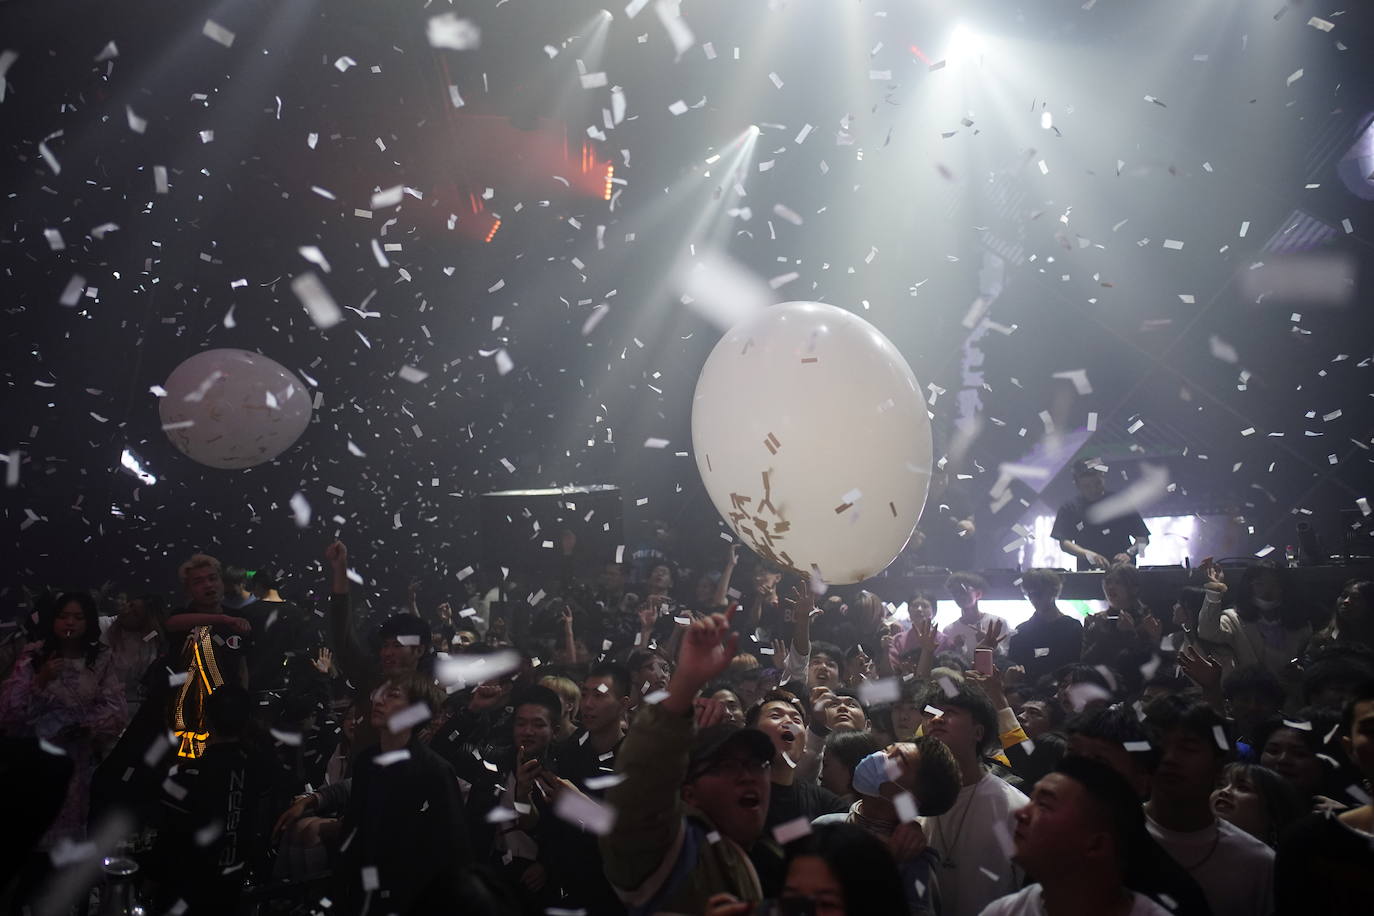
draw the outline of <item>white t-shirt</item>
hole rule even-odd
[[[990,904],[982,911],[981,916],[1044,916],[1046,911],[1041,898],[1041,885],[1037,883],[1029,886],[1018,892],[999,899]],[[1172,916],[1168,911],[1144,895],[1131,893],[1133,900],[1128,916]]]
[[[975,785],[962,787],[951,811],[939,816],[918,818],[930,845],[940,856],[937,872],[942,901],[942,916],[976,916],[992,901],[1014,892],[1022,882],[1021,871],[1009,860],[1013,850],[1014,813],[1029,802],[1025,795],[1002,780],[986,774]]]
[[[1179,832],[1166,829],[1147,817],[1147,829],[1156,840],[1193,878],[1201,888],[1214,916],[1268,916],[1274,911],[1273,888],[1274,851],[1264,843],[1226,821],[1218,819],[1213,826],[1200,831]]]
[[[993,621],[1001,621],[1001,633],[994,654],[1001,657],[1006,654],[1012,629],[1005,620],[997,615],[983,612],[979,617],[976,627],[968,624],[959,618],[943,627],[941,631],[941,651],[957,652],[962,655],[966,663],[972,664],[974,652],[979,642],[979,631],[986,631]]]

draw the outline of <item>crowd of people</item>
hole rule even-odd
[[[945,587],[960,616],[940,628],[931,593],[888,603],[866,590],[835,592],[757,560],[743,570],[734,546],[711,569],[692,571],[662,543],[629,552],[626,563],[583,564],[574,536],[564,534],[561,567],[540,578],[499,570],[465,576],[458,594],[441,597],[413,584],[399,609],[359,595],[343,542],[324,550],[325,579],[239,569],[200,553],[181,564],[179,604],[117,589],[33,593],[0,644],[0,767],[10,786],[0,897],[13,912],[77,912],[127,893],[156,913],[839,914],[1233,916],[1374,911],[1374,581],[1353,579],[1334,597],[1300,593],[1279,566],[1202,564],[1171,607],[1146,607],[1132,553],[1106,564],[1103,611],[1083,617],[1060,610],[1061,575],[1041,568],[1020,575],[1030,616],[1017,627],[979,607],[987,586],[976,573],[954,572]]]

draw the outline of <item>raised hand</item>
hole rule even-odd
[[[340,540],[336,540],[325,549],[325,559],[334,570],[347,569],[348,551],[344,543]]]
[[[698,731],[704,730],[725,720],[726,714],[724,704],[720,701],[709,698],[698,698],[694,703],[694,714],[695,724]]]
[[[312,666],[319,672],[325,675],[329,675],[333,667],[332,654],[331,650],[326,647],[322,647],[319,652],[318,658],[311,660]]]
[[[923,620],[916,623],[915,630],[918,644],[921,650],[933,656],[937,647],[940,633],[937,626],[933,620]]]
[[[1184,673],[1201,687],[1205,693],[1220,690],[1223,672],[1222,668],[1215,658],[1209,655],[1204,657],[1191,646],[1187,646],[1177,655],[1177,663]]]
[[[1004,627],[1003,622],[1000,618],[995,618],[989,622],[988,628],[978,630],[979,639],[977,647],[996,650],[998,644],[1001,640]]]
[[[792,588],[787,603],[791,610],[794,620],[809,619],[815,608],[815,596],[807,577],[803,577],[799,583]]]
[[[1162,631],[1162,625],[1159,619],[1151,614],[1147,614],[1142,620],[1138,628],[1138,632],[1144,636],[1153,649],[1159,647]]]
[[[728,666],[736,651],[739,636],[731,631],[728,615],[715,614],[692,621],[683,635],[674,679],[685,685],[692,685],[692,693],[722,673]]]

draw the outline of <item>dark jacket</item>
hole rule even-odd
[[[389,763],[379,763],[380,747],[374,746],[362,752],[354,763],[351,789],[340,835],[346,839],[337,873],[343,913],[359,912],[371,893],[369,912],[432,914],[452,912],[456,906],[458,871],[470,862],[471,856],[457,778],[449,764],[414,738],[407,747],[409,758]],[[373,873],[367,869],[375,869],[376,888],[371,885]]]

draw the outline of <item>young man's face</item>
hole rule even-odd
[[[773,743],[775,755],[786,754],[795,763],[799,761],[805,728],[802,714],[793,704],[785,701],[770,701],[761,708],[755,727],[768,736]]]
[[[609,727],[613,723],[619,723],[628,703],[628,699],[618,695],[613,677],[588,677],[583,682],[580,710],[581,721],[584,728],[593,732]]]
[[[889,779],[880,785],[880,795],[890,800],[903,793],[910,793],[914,798],[917,779],[921,762],[920,752],[915,744],[907,742],[899,742],[887,746],[884,752],[889,761],[887,769]]]
[[[710,698],[721,703],[728,719],[740,725],[744,725],[745,715],[744,710],[739,697],[732,690],[722,689],[714,692]]]
[[[186,583],[186,588],[192,604],[201,607],[219,606],[224,594],[224,587],[219,571],[212,566],[201,566],[189,571]]]
[[[869,726],[861,703],[857,698],[846,696],[836,696],[826,702],[824,709],[825,721],[828,728],[832,730],[846,730],[863,731]]]
[[[957,606],[963,610],[967,610],[977,605],[982,596],[981,591],[964,583],[956,582],[950,589],[950,593]]]
[[[1134,603],[1134,596],[1125,583],[1118,579],[1104,579],[1103,586],[1104,596],[1112,609],[1125,609]]]
[[[1046,701],[1032,700],[1023,704],[1019,718],[1028,737],[1034,740],[1052,729],[1052,723]]]
[[[1369,699],[1355,704],[1350,726],[1350,735],[1341,738],[1343,748],[1350,759],[1367,779],[1374,780],[1374,699]]]
[[[983,726],[976,724],[970,712],[962,708],[950,706],[944,709],[937,715],[929,711],[925,711],[926,719],[925,733],[940,740],[957,755],[966,754],[976,754],[985,737]]]
[[[633,680],[632,687],[638,690],[641,697],[654,691],[666,688],[671,672],[667,662],[662,658],[656,655],[632,672]]]
[[[383,675],[389,677],[402,673],[416,671],[423,649],[418,643],[418,638],[409,636],[391,636],[382,641],[379,651],[380,667]],[[414,644],[406,645],[402,643],[403,638],[407,643],[414,639]]]
[[[405,690],[395,683],[388,681],[374,691],[371,698],[370,723],[376,729],[387,729],[389,720],[395,715],[408,708],[409,704]]]
[[[1098,500],[1105,494],[1105,476],[1100,473],[1092,473],[1075,478],[1075,485],[1080,496],[1087,500]]]
[[[548,709],[538,704],[523,704],[516,707],[513,725],[515,744],[524,754],[525,759],[543,756],[552,741],[554,725]]]
[[[612,593],[623,593],[625,582],[624,570],[617,564],[607,564],[602,570],[599,584],[603,590]]]
[[[1217,784],[1223,764],[1214,740],[1184,729],[1176,729],[1165,736],[1161,749],[1161,759],[1152,777],[1152,791],[1155,795],[1173,800],[1207,804],[1211,792]]]
[[[827,654],[813,652],[808,666],[808,683],[810,687],[834,687],[838,685],[840,680],[840,674],[838,661]]]
[[[1096,839],[1104,837],[1085,817],[1089,801],[1085,791],[1076,781],[1060,773],[1050,773],[1040,779],[1035,786],[1029,802],[1015,813],[1014,847],[1013,860],[1034,878],[1053,868],[1073,867],[1072,863],[1081,863]]]
[[[666,565],[658,565],[652,569],[648,578],[648,585],[652,588],[658,590],[667,590],[673,587],[673,579],[671,571]]]
[[[916,702],[904,699],[897,702],[892,705],[890,712],[895,738],[902,740],[913,738],[924,722],[924,714],[922,709]]]
[[[726,748],[693,779],[684,785],[682,792],[684,802],[703,812],[723,835],[748,848],[763,832],[769,801],[769,770],[767,762],[759,760],[742,748]]]

